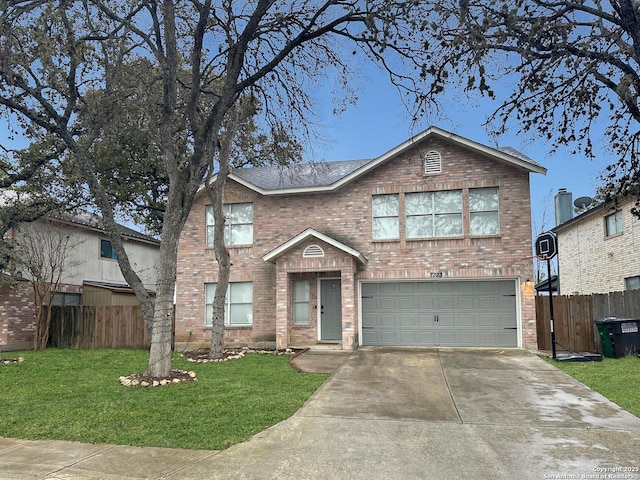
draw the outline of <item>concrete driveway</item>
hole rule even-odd
[[[349,358],[296,415],[247,441],[228,449],[168,478],[195,479],[213,478],[344,479],[447,479],[473,478],[500,479],[596,478],[640,479],[640,420],[525,350],[424,349],[365,347],[358,350]]]
[[[527,351],[514,349],[503,350],[380,348],[366,347],[353,353],[297,414],[245,442],[220,452],[77,444],[72,442],[32,442],[0,438],[0,478],[95,479],[152,478],[175,479],[456,479],[546,479],[557,478],[640,479],[640,420]]]

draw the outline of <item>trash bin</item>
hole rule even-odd
[[[640,320],[636,319],[623,319],[615,317],[596,318],[595,322],[600,336],[603,356],[610,358],[617,358],[640,353]]]

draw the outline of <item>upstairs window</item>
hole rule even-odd
[[[435,174],[442,172],[442,163],[441,154],[437,151],[432,150],[426,153],[423,164],[423,171],[424,175]]]
[[[223,212],[226,220],[225,222],[224,237],[225,245],[231,246],[236,245],[251,245],[253,242],[253,203],[243,203],[241,204],[228,204],[223,206]],[[212,206],[206,206],[206,245],[211,248],[214,243],[214,228],[215,224]]]
[[[103,239],[101,239],[100,250],[100,258],[111,259],[115,260],[117,257],[112,245],[111,241]]]
[[[500,230],[499,215],[499,196],[497,187],[470,189],[469,194],[470,226],[470,231],[471,235],[498,235]]]
[[[372,200],[373,224],[373,239],[377,240],[392,239],[399,239],[399,198],[398,194],[390,194],[388,195],[373,195]]]
[[[463,232],[462,211],[462,190],[457,190],[445,191],[410,193],[405,195],[406,207],[406,238],[428,238],[461,236]]]
[[[605,217],[605,233],[607,237],[624,232],[623,231],[623,220],[621,211],[618,211]]]

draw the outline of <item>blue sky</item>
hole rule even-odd
[[[417,128],[413,128],[396,89],[390,84],[384,74],[368,68],[366,74],[359,77],[360,101],[338,117],[332,115],[329,98],[319,104],[321,131],[324,137],[323,147],[316,153],[325,160],[330,161],[377,157],[416,134],[432,125],[489,146],[495,146],[495,141],[487,132],[483,124],[498,104],[482,98],[470,99],[463,95],[449,95],[442,99],[443,108],[440,118],[425,119]],[[601,148],[597,160],[590,160],[572,154],[569,148],[550,154],[551,145],[533,134],[526,137],[517,134],[517,127],[515,123],[511,130],[497,139],[499,146],[512,146],[547,168],[547,175],[531,174],[531,199],[534,237],[538,232],[555,227],[553,199],[559,188],[564,188],[573,193],[574,200],[581,196],[593,196],[599,183],[598,176],[612,158],[605,148]]]
[[[486,145],[495,146],[495,141],[487,132],[483,124],[487,116],[496,108],[497,104],[482,98],[469,100],[466,96],[450,94],[442,99],[443,108],[439,118],[426,119],[419,125],[413,128],[396,89],[390,84],[385,74],[373,67],[368,67],[354,79],[359,95],[359,101],[355,106],[351,106],[340,116],[333,115],[330,89],[320,89],[322,95],[317,99],[318,125],[317,131],[322,137],[320,143],[314,146],[314,152],[319,160],[332,161],[377,157],[432,125]],[[515,123],[511,130],[497,139],[499,146],[512,146],[547,168],[547,175],[531,174],[531,199],[534,236],[555,226],[553,207],[553,198],[559,188],[564,188],[573,193],[573,199],[583,196],[593,196],[599,183],[598,176],[603,169],[612,159],[604,147],[600,151],[600,156],[595,160],[589,160],[579,156],[572,155],[569,148],[550,155],[551,145],[532,134],[526,137],[518,135]],[[24,141],[7,142],[5,118],[0,119],[0,143],[24,146]]]

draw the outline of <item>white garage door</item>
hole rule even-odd
[[[399,282],[389,283],[365,283],[361,284],[362,300],[362,345],[413,346],[465,346],[488,347],[517,347],[517,318],[515,281],[499,280],[494,281]]]

